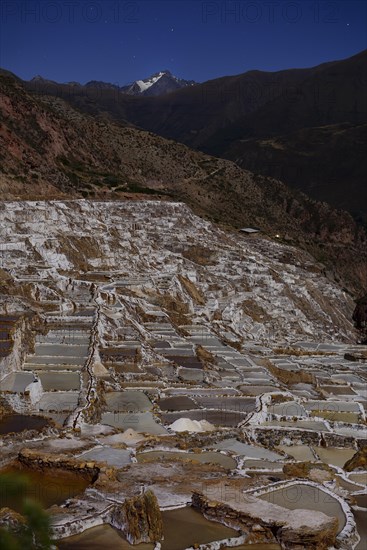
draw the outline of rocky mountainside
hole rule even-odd
[[[281,179],[290,186],[305,192],[317,200],[327,201],[335,207],[348,209],[355,217],[365,221],[367,216],[367,190],[365,185],[367,168],[364,157],[367,116],[367,93],[366,50],[346,60],[327,63],[308,69],[296,69],[274,72],[250,71],[240,75],[225,77],[182,89],[170,94],[153,98],[139,97],[133,98],[123,97],[113,89],[103,90],[99,87],[83,88],[53,84],[27,83],[28,89],[41,93],[53,94],[64,98],[80,109],[89,113],[107,115],[120,122],[127,121],[167,138],[173,139],[210,154],[230,159],[247,169]]]
[[[25,90],[21,82],[8,74],[0,76],[1,156],[0,188],[4,199],[21,198],[69,198],[78,197],[112,199],[131,197],[136,198],[152,195],[187,202],[197,213],[233,228],[248,226],[259,226],[265,234],[305,248],[327,266],[328,273],[359,296],[365,288],[367,268],[366,235],[346,212],[338,211],[309,199],[305,195],[291,190],[281,182],[272,178],[256,175],[241,169],[234,163],[193,151],[181,144],[158,137],[148,132],[114,123],[103,116],[90,116],[80,112],[61,99],[50,96],[31,96]]]

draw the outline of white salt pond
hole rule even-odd
[[[236,426],[247,417],[247,414],[239,411],[234,412],[226,410],[212,410],[199,409],[195,410],[184,411],[184,417],[193,420],[199,421],[204,420],[216,426],[225,426],[232,427]],[[162,421],[166,424],[171,424],[183,417],[182,412],[175,412],[173,413],[162,413]]]
[[[317,461],[312,451],[311,447],[304,445],[296,445],[288,446],[284,445],[280,445],[276,447],[298,461]]]
[[[15,373],[15,372],[9,374],[0,381],[0,391],[18,393],[23,393],[29,385],[35,381],[35,376],[31,373],[19,372]]]
[[[41,382],[42,386],[45,391],[58,391],[79,390],[80,386],[80,377],[79,373],[75,372],[43,372],[38,374],[38,376]]]
[[[211,408],[225,411],[229,411],[242,412],[247,413],[255,411],[256,407],[256,403],[255,399],[251,398],[231,397],[207,397],[200,396],[195,399],[196,403],[202,408],[211,409]]]
[[[35,355],[40,356],[51,356],[78,357],[85,357],[88,353],[88,346],[83,345],[63,344],[36,344],[35,349]]]
[[[142,433],[148,433],[154,435],[166,434],[167,430],[155,421],[151,413],[147,412],[143,413],[115,413],[107,412],[102,414],[101,423],[126,430],[126,429],[131,428],[137,432]]]
[[[142,391],[125,391],[123,392],[116,391],[105,393],[104,397],[106,402],[106,408],[108,412],[145,412],[151,410],[153,406],[148,397]]]
[[[295,484],[278,489],[275,489],[258,497],[266,501],[292,510],[299,509],[303,509],[323,512],[327,515],[338,519],[339,527],[338,533],[342,530],[346,523],[346,518],[342,508],[338,500],[321,489],[307,484]]]
[[[233,451],[232,452],[240,456],[245,456],[249,458],[255,458],[268,460],[272,461],[276,461],[285,457],[277,453],[264,448],[259,447],[254,445],[250,445],[239,441],[234,438],[229,438],[231,439],[226,439],[212,446],[219,450]]]
[[[74,410],[77,406],[79,397],[79,393],[75,392],[45,392],[38,403],[38,407],[39,411],[60,412],[70,412]]]
[[[294,401],[289,401],[280,403],[273,405],[268,408],[269,413],[277,415],[290,417],[294,416],[301,417],[307,417],[307,414],[303,406],[298,403]]]
[[[96,447],[81,454],[77,457],[83,460],[88,460],[107,463],[108,465],[120,468],[132,462],[131,461],[130,451],[123,449],[115,448],[107,446],[103,447]]]

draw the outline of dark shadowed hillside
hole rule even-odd
[[[324,64],[310,69],[289,70],[272,73],[253,71],[240,75],[213,80],[160,97],[127,97],[114,89],[87,88],[36,82],[26,84],[33,92],[52,94],[63,98],[82,111],[115,120],[122,124],[133,124],[165,137],[179,141],[207,153],[233,160],[244,168],[277,178],[319,200],[326,201],[336,207],[349,209],[358,219],[366,219],[367,213],[366,186],[367,164],[364,160],[365,140],[365,125],[367,121],[366,50],[348,59]]]

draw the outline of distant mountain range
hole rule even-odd
[[[137,126],[207,153],[235,161],[240,167],[277,178],[318,200],[325,201],[336,207],[348,210],[364,224],[367,220],[367,165],[365,158],[367,131],[367,52],[363,51],[349,59],[326,63],[313,68],[288,70],[276,72],[251,71],[240,75],[225,77],[194,85],[186,85],[169,93],[159,93],[160,85],[165,89],[166,80],[173,82],[164,72],[125,88],[125,93],[137,96],[119,94],[117,102],[115,90],[105,84],[90,82],[86,87],[35,82],[25,83],[29,90],[62,97],[82,111],[114,120],[119,123]]]
[[[174,76],[168,69],[154,74],[149,77],[142,80],[137,80],[130,84],[123,86],[106,82],[93,80],[88,82],[83,86],[77,82],[68,82],[64,84],[67,86],[103,90],[113,90],[125,94],[135,96],[157,96],[166,94],[186,87],[195,85],[197,83],[192,80],[188,81]],[[48,85],[59,85],[54,81],[45,79],[38,75],[29,82],[41,88]]]

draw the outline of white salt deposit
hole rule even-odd
[[[198,421],[196,420],[192,420],[188,418],[180,418],[174,422],[169,426],[173,431],[180,432],[186,431],[191,432],[201,432],[214,431],[215,427],[214,425],[205,420]]]

